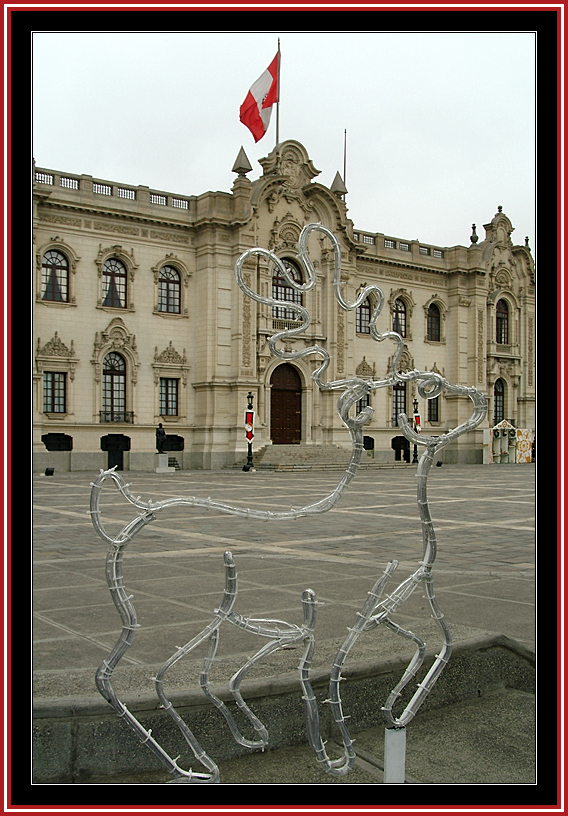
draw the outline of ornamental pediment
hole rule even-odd
[[[46,357],[56,357],[69,358],[74,356],[73,340],[71,343],[71,348],[69,349],[60,339],[56,330],[54,337],[50,340],[42,347],[40,347],[40,340],[38,340],[37,356]]]
[[[169,342],[169,346],[164,349],[161,353],[158,353],[158,349],[157,345],[155,348],[154,363],[164,363],[169,364],[186,365],[187,360],[184,348],[183,352],[183,356],[174,348],[171,339]]]
[[[363,359],[356,369],[356,376],[363,378],[375,378],[375,362],[371,368],[370,364],[366,361],[366,357],[364,355]]]
[[[275,175],[280,176],[285,187],[295,190],[299,190],[308,183],[321,172],[315,168],[305,149],[299,142],[288,140],[276,146],[267,157],[259,159],[265,177]]]

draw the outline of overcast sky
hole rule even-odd
[[[239,118],[239,108],[253,82],[269,66],[281,39],[280,141],[293,138],[303,144],[320,174],[316,180],[330,187],[337,171],[343,175],[344,131],[347,131],[346,203],[356,228],[444,246],[468,245],[473,222],[480,237],[500,204],[514,225],[513,243],[523,244],[527,234],[535,250],[535,36],[533,32],[474,32],[286,31],[176,32],[158,31],[79,32],[38,31],[33,34],[33,155],[38,166],[186,195],[197,195],[212,189],[230,191],[235,175],[230,171],[242,145],[252,165],[251,180],[262,174],[258,161],[275,147],[277,116],[273,113],[268,132],[257,144]]]

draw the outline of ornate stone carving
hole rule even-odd
[[[251,332],[252,322],[251,299],[243,294],[242,341],[242,366],[248,369],[251,367],[251,357],[252,349]],[[251,286],[251,273],[244,273],[243,278],[247,286]]]
[[[152,364],[154,371],[154,381],[157,386],[160,376],[180,376],[184,386],[188,385],[187,384],[190,367],[187,363],[186,350],[184,347],[182,355],[177,351],[170,340],[168,346],[159,354],[157,345],[155,348],[154,360]]]
[[[372,368],[369,363],[366,361],[366,357],[364,355],[363,359],[356,369],[356,376],[364,378],[375,378],[376,368],[376,364],[373,362]]]
[[[74,356],[73,339],[71,342],[71,348],[69,349],[60,339],[56,330],[54,337],[42,347],[40,347],[40,340],[38,337],[37,355],[55,357],[70,358]]]
[[[338,306],[337,315],[337,339],[336,362],[336,367],[337,373],[343,373],[344,369],[345,347],[344,348],[345,338],[345,324],[344,311]]]
[[[484,309],[478,309],[477,320],[477,345],[478,365],[478,369],[477,373],[478,383],[483,383],[484,377]]]
[[[177,364],[184,365],[187,361],[185,349],[183,351],[183,356],[179,354],[173,346],[171,339],[168,346],[158,355],[158,348],[156,345],[155,349],[154,362],[159,363]]]
[[[320,172],[314,166],[302,145],[297,142],[290,140],[276,146],[267,157],[259,159],[265,176],[276,175],[284,177],[284,184],[288,187],[296,190],[308,183]]]
[[[74,380],[76,366],[79,361],[75,356],[74,344],[72,339],[69,349],[60,339],[56,331],[54,337],[41,347],[40,337],[38,339],[35,359],[36,363],[36,370],[41,374],[47,366],[54,367],[58,370],[64,370],[69,372],[70,380]]]
[[[91,361],[95,369],[95,381],[100,382],[102,370],[102,363],[105,356],[108,352],[113,351],[123,354],[128,358],[130,365],[131,381],[134,385],[137,381],[137,369],[139,365],[135,334],[130,334],[121,317],[115,317],[101,333],[96,332],[94,344],[93,356]]]

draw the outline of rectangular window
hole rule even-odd
[[[160,378],[160,416],[178,416],[178,384],[179,380],[175,378]]]
[[[437,258],[442,258],[444,257],[444,253],[443,251],[438,249],[434,249],[433,252],[433,256]]]
[[[371,245],[375,244],[375,240],[374,236],[364,235],[363,236],[363,243]]]
[[[385,239],[384,244],[385,248],[396,248],[396,242],[393,240],[389,239]]]
[[[393,426],[398,426],[398,416],[401,412],[406,414],[406,384],[404,383],[393,386],[393,416],[392,418]]]
[[[66,413],[66,374],[63,372],[44,372],[43,377],[43,411],[46,413]]]
[[[371,305],[367,298],[356,310],[356,333],[370,334]]]
[[[399,245],[399,249],[403,251],[411,251],[411,247],[409,243],[404,242],[400,242]]]
[[[429,247],[421,246],[419,248],[419,253],[422,255],[430,255],[430,249]]]
[[[428,400],[428,422],[439,422],[439,397],[436,397]]]
[[[369,406],[370,404],[370,395],[366,394],[363,398],[357,401],[356,412],[358,414],[365,408]]]

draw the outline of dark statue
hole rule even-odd
[[[166,433],[163,428],[162,423],[158,423],[160,424],[156,430],[156,445],[157,451],[160,455],[165,452],[164,448],[166,440]]]

